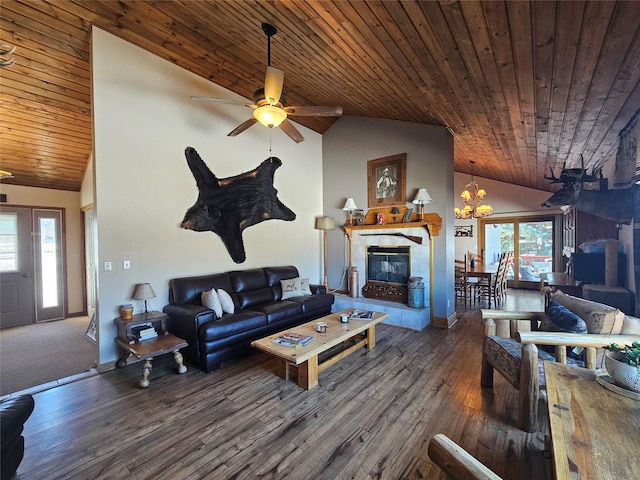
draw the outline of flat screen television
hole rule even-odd
[[[586,284],[605,284],[605,253],[585,253],[577,252],[572,255],[573,275],[574,280],[581,281]],[[617,286],[622,287],[626,287],[627,273],[627,262],[625,253],[618,253],[618,281]]]

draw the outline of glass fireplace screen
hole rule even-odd
[[[383,282],[402,284],[406,284],[410,276],[410,246],[367,246],[366,263],[366,281]]]

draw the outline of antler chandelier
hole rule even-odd
[[[494,209],[489,205],[481,205],[485,195],[486,195],[486,191],[479,187],[473,176],[473,167],[476,161],[470,161],[471,167],[471,181],[467,183],[464,190],[461,194],[463,208],[454,208],[455,218],[460,219],[478,218],[488,216],[492,214]]]

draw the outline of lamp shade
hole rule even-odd
[[[149,283],[142,283],[136,285],[134,290],[133,299],[140,300],[145,300],[157,297],[153,289]]]
[[[412,203],[416,204],[420,204],[423,205],[432,202],[432,198],[428,192],[425,188],[420,188],[417,193]]]
[[[326,230],[324,231],[336,229],[335,228],[335,219],[332,217],[324,216],[316,219],[316,226],[315,228],[319,230]]]
[[[287,117],[287,113],[283,109],[276,106],[271,105],[267,104],[262,106],[255,109],[253,113],[254,118],[260,122],[261,124],[270,128],[279,126]]]
[[[352,197],[348,198],[347,199],[344,206],[343,206],[342,210],[348,211],[357,210],[358,207],[356,205],[353,199]]]

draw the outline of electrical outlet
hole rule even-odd
[[[131,267],[131,262],[128,260],[124,260],[123,263],[123,269],[125,270],[129,270]]]
[[[112,262],[108,261],[105,261],[104,264],[104,270],[105,272],[112,271]]]

